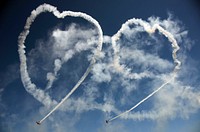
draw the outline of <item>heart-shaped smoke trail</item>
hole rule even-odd
[[[142,26],[147,33],[151,34],[155,32],[157,30],[167,38],[171,43],[172,49],[173,47],[172,56],[173,60],[175,64],[174,70],[172,72],[170,77],[166,80],[164,84],[163,84],[154,91],[131,108],[112,118],[108,120],[106,120],[107,123],[112,121],[125,114],[131,111],[136,108],[141,104],[151,97],[165,86],[171,82],[176,76],[177,72],[180,68],[181,63],[177,58],[177,54],[176,54],[179,49],[177,42],[172,34],[157,24],[151,25],[147,22],[140,19],[138,19],[132,18],[134,19],[130,19],[123,24],[121,28],[116,34],[112,36],[112,45],[115,53],[113,65],[117,71],[123,74],[127,74],[124,76],[128,76],[127,75],[131,78],[138,78],[138,76],[144,76],[142,75],[137,75],[136,77],[136,74],[129,73],[129,71],[126,71],[123,64],[122,66],[120,63],[119,50],[120,50],[119,46],[117,44],[117,40],[119,40],[122,34],[126,29],[127,26],[133,25],[133,24]]]
[[[84,13],[79,12],[65,11],[61,13],[57,10],[57,8],[48,4],[44,4],[39,6],[39,7],[32,11],[30,17],[28,17],[23,31],[21,33],[18,38],[18,49],[20,61],[20,67],[21,79],[24,86],[27,92],[28,92],[33,96],[39,101],[43,103],[44,105],[48,106],[52,105],[56,105],[53,110],[48,113],[43,119],[36,123],[40,124],[58,108],[64,101],[68,99],[71,94],[76,90],[85,79],[91,70],[91,69],[95,63],[98,56],[99,55],[102,48],[103,39],[103,35],[102,30],[99,24],[95,19],[88,15]],[[29,28],[30,30],[31,25],[39,14],[43,13],[46,12],[50,12],[54,14],[57,18],[65,18],[66,16],[77,17],[83,18],[93,24],[97,28],[99,37],[97,50],[96,50],[92,59],[89,66],[86,71],[77,83],[67,95],[58,103],[54,100],[52,100],[50,96],[42,90],[37,88],[37,87],[32,81],[31,83],[31,79],[27,70],[27,64],[26,60],[27,60],[25,53],[25,42],[26,38],[29,33]],[[54,69],[54,73],[56,74],[59,69],[55,68]],[[51,81],[49,85],[51,85]],[[56,63],[55,66],[56,68]]]
[[[19,45],[19,49],[18,49],[21,65],[20,63],[20,68],[21,78],[25,89],[39,101],[43,103],[43,104],[47,106],[56,105],[53,110],[48,113],[43,119],[36,123],[40,124],[58,108],[64,101],[68,99],[71,94],[77,89],[87,76],[91,70],[93,66],[96,61],[96,57],[99,55],[102,48],[103,36],[102,30],[98,22],[90,16],[84,13],[79,12],[65,11],[61,13],[53,6],[46,4],[42,4],[44,5],[40,5],[37,9],[32,11],[31,16],[27,18],[26,24],[24,28],[24,30],[20,35],[18,41]],[[50,96],[42,90],[37,88],[35,84],[31,82],[31,79],[27,70],[27,65],[25,51],[25,41],[30,29],[31,25],[39,14],[43,13],[44,12],[50,12],[54,14],[57,18],[65,18],[66,16],[79,17],[80,17],[87,20],[93,24],[97,27],[99,37],[97,50],[96,50],[93,58],[89,66],[84,74],[78,82],[66,96],[62,99],[60,103],[58,103],[54,100],[52,100]],[[126,70],[123,65],[120,64],[120,58],[118,54],[118,53],[120,49],[118,45],[117,46],[117,41],[121,36],[124,31],[125,31],[126,27],[133,24],[142,26],[147,33],[151,34],[155,32],[157,30],[162,34],[168,38],[168,39],[171,43],[173,49],[172,53],[172,57],[174,61],[175,65],[175,67],[169,79],[163,84],[158,88],[130,109],[106,121],[108,122],[118,118],[119,117],[131,111],[137,107],[148,99],[173,80],[176,76],[177,72],[180,68],[181,63],[177,58],[176,54],[179,49],[177,42],[171,33],[167,31],[159,25],[158,24],[150,25],[149,23],[142,20],[133,18],[124,23],[121,28],[116,34],[112,36],[112,44],[114,51],[115,55],[114,58],[114,62],[113,64],[116,70],[121,73],[125,75],[124,76],[128,75],[129,78],[138,78],[146,76],[146,74],[133,74]],[[55,61],[55,66],[53,76],[57,76],[56,75],[59,70],[61,65],[59,61]],[[53,79],[49,79],[48,86],[47,84],[47,89],[50,88],[53,82]]]

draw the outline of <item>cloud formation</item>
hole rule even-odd
[[[21,118],[23,112],[31,114],[21,122],[26,122],[26,129],[31,131],[38,130],[32,123],[39,119],[51,110],[65,96],[61,103],[64,102],[56,113],[48,118],[47,122],[41,125],[40,131],[49,131],[49,129],[56,131],[62,131],[67,128],[72,131],[76,131],[75,127],[81,119],[83,115],[92,111],[99,112],[100,110],[102,120],[113,117],[130,108],[137,103],[164,84],[163,89],[158,92],[147,101],[143,103],[144,107],[140,107],[119,117],[123,120],[130,119],[133,121],[150,120],[156,121],[161,120],[168,120],[176,118],[187,118],[192,114],[199,110],[200,98],[199,88],[193,85],[187,85],[185,80],[189,80],[187,76],[189,68],[192,75],[191,65],[187,64],[189,58],[186,52],[189,45],[187,39],[187,31],[183,31],[180,24],[170,16],[165,21],[157,17],[150,17],[147,22],[140,19],[134,19],[128,20],[116,34],[112,36],[102,35],[101,28],[96,20],[95,21],[89,16],[83,13],[77,13],[69,11],[60,13],[55,7],[45,4],[33,11],[28,19],[24,30],[19,37],[20,72],[23,84],[27,92],[31,94],[38,102],[32,102],[31,106],[27,103],[34,98],[27,97],[28,101],[23,102],[27,108],[17,115],[16,113],[12,114],[6,121],[8,125],[13,119],[17,120]],[[59,18],[63,18],[67,15],[77,17],[81,17],[93,23],[96,27],[82,27],[74,23],[68,26],[64,29],[55,28],[50,35],[47,41],[39,42],[38,46],[31,50],[28,57],[25,56],[25,41],[32,23],[39,14],[45,12],[51,12]],[[112,126],[105,128],[102,124],[95,130],[104,131],[115,131],[120,129],[125,130],[124,125],[119,125],[119,129]],[[46,67],[40,71],[34,70],[40,66],[38,58],[45,56],[52,62],[45,62]],[[37,75],[46,76],[42,80],[48,84],[40,88],[35,85],[41,78],[37,80]],[[16,122],[10,125],[10,130],[19,129],[17,126],[20,122]],[[176,78],[169,82],[170,73],[176,73]],[[81,89],[68,98],[82,82]],[[28,109],[34,106],[40,111],[32,111]],[[93,60],[94,55],[98,57],[92,65],[88,66]],[[2,88],[0,95],[5,94]],[[101,43],[104,43],[101,53]],[[77,85],[73,80],[77,81],[80,80]],[[6,115],[1,115],[2,120]],[[194,72],[194,79],[197,74]],[[179,51],[178,43],[181,47]],[[47,53],[43,52],[45,48]],[[72,68],[78,65],[77,68]],[[69,122],[66,127],[66,122]],[[176,72],[181,68],[177,74]],[[88,78],[85,77],[89,74]],[[57,106],[53,111],[58,108]]]

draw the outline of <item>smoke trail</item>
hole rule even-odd
[[[41,124],[44,120],[50,116],[56,109],[59,109],[57,108],[61,106],[59,105],[63,105],[61,104],[65,102],[64,101],[68,99],[70,95],[74,92],[85,79],[90,72],[95,62],[96,61],[92,61],[90,65],[87,69],[83,76],[81,78],[78,82],[72,89],[61,101],[61,102],[58,103],[45,117],[38,122],[37,123]]]
[[[60,70],[63,64],[65,63],[73,57],[77,53],[88,50],[94,50],[94,46],[93,49],[91,46],[95,45],[96,48],[97,41],[97,37],[90,37],[96,35],[96,30],[93,29],[89,30],[84,30],[77,28],[76,24],[72,24],[65,30],[67,31],[63,31],[58,29],[54,31],[53,30],[52,37],[53,37],[55,41],[54,43],[53,50],[56,51],[55,55],[57,58],[54,62],[54,68],[53,72],[48,72],[46,77],[48,81],[47,85],[45,89],[46,90],[50,89],[57,78],[58,73]],[[77,40],[77,43],[74,43],[74,39],[71,43],[71,38],[81,38]],[[88,39],[86,41],[81,39],[84,38]],[[71,47],[73,44],[73,48]]]
[[[96,60],[99,55],[102,48],[103,36],[102,30],[99,24],[95,19],[88,15],[84,13],[79,12],[65,11],[61,13],[57,10],[57,8],[48,4],[44,4],[42,5],[41,5],[31,12],[31,15],[27,18],[26,23],[24,27],[24,29],[20,34],[18,38],[18,50],[20,61],[20,67],[21,79],[24,86],[27,92],[29,93],[46,106],[50,106],[58,103],[54,100],[52,100],[50,96],[42,90],[37,88],[35,84],[31,81],[31,79],[27,70],[27,64],[26,60],[27,60],[25,53],[25,42],[26,38],[29,33],[29,28],[30,30],[31,25],[39,14],[46,12],[50,12],[54,14],[57,18],[65,18],[66,16],[77,17],[83,18],[96,26],[98,33],[99,38],[98,41],[98,46],[96,50],[94,52],[94,56],[89,66],[84,74],[78,82],[66,97],[62,99],[62,101],[50,112],[44,119],[39,122],[41,123],[45,119],[63,103],[79,86],[84,80],[87,76],[91,70],[91,69],[96,61]],[[49,79],[52,76],[56,75],[60,68],[60,63],[55,62],[54,75],[49,75]],[[49,86],[52,84],[48,84]]]
[[[132,18],[134,19],[130,19],[124,23],[120,29],[116,34],[112,36],[112,46],[114,50],[114,60],[113,64],[116,70],[120,72],[121,73],[127,73],[127,71],[125,69],[125,65],[121,65],[120,63],[120,59],[119,52],[120,48],[118,44],[116,43],[120,38],[123,32],[126,31],[126,27],[133,24],[142,26],[143,28],[144,26],[145,31],[149,33],[150,34],[154,33],[157,28],[159,32],[166,36],[171,43],[171,45],[173,49],[172,55],[174,62],[176,65],[174,69],[175,70],[181,69],[180,68],[181,62],[177,59],[176,54],[176,53],[179,49],[179,47],[177,43],[172,34],[161,27],[160,25],[156,24],[152,26],[152,29],[150,24],[140,19],[138,19]],[[132,75],[129,72],[130,76]],[[132,76],[134,76],[133,74]]]
[[[154,91],[146,97],[143,99],[138,103],[128,110],[106,121],[109,122],[116,119],[121,116],[131,111],[136,108],[141,104],[151,97],[160,90],[166,85],[172,81],[176,76],[177,72],[180,68],[181,62],[177,59],[177,55],[176,54],[179,49],[177,42],[171,33],[167,31],[159,25],[157,24],[153,25],[152,27],[152,29],[150,24],[140,19],[136,19],[134,18],[127,21],[123,24],[121,28],[116,34],[112,36],[112,44],[114,51],[115,54],[114,59],[114,67],[121,73],[126,73],[124,66],[125,65],[120,65],[120,58],[118,54],[119,54],[119,50],[120,50],[118,45],[117,45],[116,41],[120,39],[121,34],[126,30],[126,27],[133,24],[142,26],[146,32],[147,32],[150,34],[154,33],[156,29],[166,37],[167,37],[170,42],[173,49],[172,53],[172,57],[174,61],[175,65],[174,69],[171,75],[171,78],[167,80],[167,81]]]
[[[46,87],[45,90],[47,90],[51,88],[53,84],[54,80],[55,81],[57,74],[61,68],[63,61],[62,63],[60,59],[56,59],[54,62],[54,73],[49,72],[48,74],[47,72],[47,78],[48,82]]]
[[[171,82],[174,78],[173,76],[172,78],[163,84],[158,88],[150,94],[135,105],[130,109],[112,118],[108,120],[108,122],[112,122],[111,121],[116,119],[121,116],[127,113],[128,113],[137,107],[144,102],[149,98],[159,91],[161,89],[166,85]]]

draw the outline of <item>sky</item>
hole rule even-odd
[[[0,57],[0,131],[5,132],[32,132],[36,131],[41,132],[61,132],[65,131],[72,132],[130,132],[134,131],[139,132],[200,132],[200,95],[199,76],[200,72],[199,68],[200,64],[199,58],[200,42],[200,3],[196,0],[154,0],[150,1],[140,0],[109,0],[111,1],[99,0],[95,1],[89,0],[84,1],[76,0],[72,1],[66,0],[55,1],[51,0],[45,1],[19,1],[10,0],[0,2],[0,38],[1,42]],[[74,87],[79,82],[80,86],[65,100],[63,104],[39,125],[35,123],[45,117]],[[158,91],[147,99],[146,97],[156,90]],[[63,11],[72,11],[65,14],[62,14]],[[139,103],[135,109],[134,106]],[[109,120],[108,124],[105,120]]]

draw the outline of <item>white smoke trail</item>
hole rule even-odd
[[[130,112],[131,111],[137,107],[148,99],[156,93],[165,86],[169,83],[170,83],[173,78],[174,80],[174,77],[172,77],[172,78],[163,84],[158,88],[150,94],[135,105],[133,107],[126,111],[108,120],[110,123],[113,119],[114,120],[123,115]]]
[[[120,59],[119,52],[120,48],[118,44],[117,46],[117,42],[120,38],[123,32],[126,31],[126,27],[133,24],[142,26],[143,28],[144,26],[145,31],[149,33],[150,34],[154,33],[157,28],[159,32],[166,36],[171,43],[173,50],[172,56],[174,61],[175,64],[176,62],[175,70],[180,69],[181,62],[177,59],[176,54],[176,53],[179,49],[179,47],[177,43],[172,34],[161,27],[160,25],[156,24],[152,26],[152,29],[150,24],[140,19],[132,18],[134,19],[130,19],[124,23],[120,29],[116,34],[112,36],[112,45],[114,52],[114,60],[113,64],[116,70],[120,72],[121,73],[127,73],[127,71],[125,69],[125,65],[121,65],[120,63]],[[128,76],[133,76],[135,75],[131,75],[131,73],[129,73],[130,75]]]
[[[24,86],[27,92],[28,92],[33,96],[39,101],[45,105],[45,106],[49,106],[57,104],[58,103],[54,100],[52,100],[50,96],[42,90],[37,88],[35,84],[33,83],[32,83],[31,79],[27,70],[27,64],[26,60],[27,60],[25,53],[25,42],[26,38],[29,33],[29,28],[30,30],[31,25],[39,14],[46,12],[50,12],[54,14],[57,18],[64,18],[67,16],[75,17],[79,17],[84,19],[95,25],[97,27],[99,39],[98,40],[98,45],[97,49],[94,53],[94,56],[89,66],[84,74],[78,82],[70,92],[70,93],[66,95],[58,105],[46,116],[40,122],[40,123],[43,121],[54,111],[74,92],[84,80],[87,76],[91,70],[91,69],[96,61],[96,59],[99,55],[102,48],[103,39],[103,35],[102,30],[99,24],[95,19],[88,15],[84,13],[79,12],[65,11],[61,13],[57,10],[57,8],[48,4],[44,4],[42,5],[41,5],[31,12],[31,13],[30,17],[27,18],[26,23],[24,27],[24,29],[20,34],[18,38],[18,50],[20,61],[20,67],[21,79]],[[60,68],[60,65],[55,64],[54,73],[55,75]]]
[[[49,72],[48,74],[47,72],[47,78],[48,82],[46,87],[45,90],[47,90],[51,88],[53,84],[53,82],[54,82],[59,71],[61,69],[62,63],[60,59],[56,59],[54,62],[54,73]]]
[[[61,107],[59,106],[63,104],[65,100],[67,100],[72,93],[76,90],[85,79],[90,72],[95,62],[96,61],[92,61],[90,65],[87,69],[83,76],[81,78],[78,82],[72,89],[61,101],[61,102],[58,103],[47,115],[38,122],[40,124],[47,118],[57,109],[59,108],[57,107]]]
[[[95,36],[96,34],[96,30],[92,29],[88,30],[83,30],[76,27],[76,24],[72,24],[64,31],[58,29],[53,31],[52,36],[53,37],[55,41],[53,47],[53,51],[55,51],[55,53],[54,53],[57,58],[54,62],[54,68],[53,72],[48,72],[46,77],[47,77],[48,82],[46,87],[45,90],[47,90],[51,88],[54,82],[57,78],[58,73],[60,70],[63,64],[70,60],[76,53],[79,53],[83,51],[89,50],[93,51],[94,49],[94,46],[93,48],[91,47],[97,44],[97,39]],[[76,43],[74,43],[74,38],[80,38],[82,39],[78,39]],[[89,59],[91,58],[89,57],[88,57]],[[95,37],[91,37],[92,36],[93,36]],[[86,41],[85,39],[86,37]]]
[[[160,25],[156,24],[151,27],[152,26],[148,23],[140,19],[136,19],[134,18],[127,21],[123,24],[121,28],[116,34],[112,36],[112,44],[114,51],[115,54],[114,59],[114,67],[121,73],[126,73],[124,66],[125,65],[120,65],[120,58],[118,54],[120,49],[116,42],[118,40],[119,40],[122,34],[126,29],[126,27],[133,24],[142,26],[146,32],[147,32],[150,34],[154,33],[156,29],[166,37],[168,38],[168,39],[171,43],[172,48],[173,48],[172,55],[173,61],[174,59],[175,66],[170,79],[169,79],[163,84],[158,88],[146,97],[143,99],[138,103],[128,110],[106,121],[108,121],[109,122],[116,119],[121,116],[131,111],[136,108],[141,104],[151,97],[174,79],[176,77],[177,71],[178,70],[180,69],[181,62],[177,59],[177,55],[176,54],[179,49],[177,42],[171,33],[167,31],[163,28]]]

